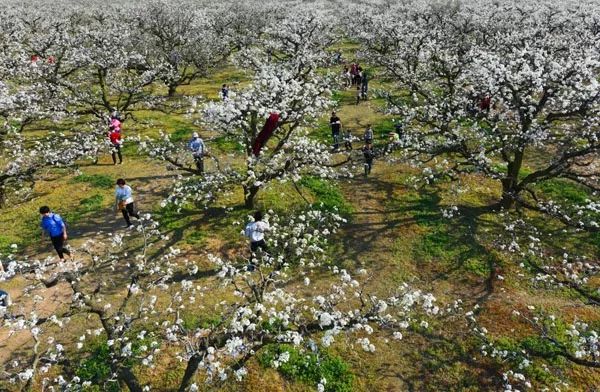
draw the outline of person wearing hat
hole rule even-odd
[[[199,136],[198,132],[194,132],[191,140],[188,145],[189,148],[192,153],[197,169],[200,173],[204,172],[203,158],[206,153],[206,147],[203,141]]]

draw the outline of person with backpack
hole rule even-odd
[[[337,115],[335,111],[333,111],[330,118],[330,123],[332,135],[333,143],[333,147],[336,151],[339,147],[341,128],[342,126],[340,118]]]
[[[65,262],[64,254],[71,256],[70,251],[65,246],[65,242],[68,238],[67,234],[66,225],[60,215],[51,212],[48,206],[43,206],[38,210],[42,217],[40,225],[42,229],[42,241],[46,234],[50,238],[54,248],[59,256],[60,261]]]
[[[132,196],[132,191],[131,187],[127,185],[124,179],[119,178],[116,183],[117,184],[115,192],[115,208],[121,211],[127,225],[127,229],[133,226],[130,220],[130,216],[140,219],[140,215],[136,212],[134,204],[134,200]]]
[[[206,147],[203,141],[199,136],[198,132],[193,132],[192,138],[188,144],[190,150],[194,159],[197,169],[200,173],[204,173],[204,166],[203,159],[207,152]]]
[[[365,161],[364,166],[364,173],[365,177],[369,174],[370,174],[372,168],[373,162],[375,156],[372,144],[370,143],[366,143],[362,150]]]
[[[368,124],[363,136],[363,141],[364,139],[365,144],[372,144],[373,140],[373,129],[371,128],[371,124]]]

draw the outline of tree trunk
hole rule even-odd
[[[4,184],[2,182],[0,185],[0,209],[4,207],[6,202],[6,189]]]
[[[118,378],[126,384],[128,388],[131,392],[143,392],[143,389],[139,382],[137,378],[129,368],[125,367],[121,367],[118,372]]]
[[[174,96],[176,92],[177,86],[176,84],[172,84],[168,86],[168,95],[169,97],[173,97]]]
[[[194,354],[189,360],[182,380],[180,386],[178,390],[179,392],[183,392],[187,391],[192,382],[192,380],[196,372],[201,361],[200,355]]]
[[[253,209],[254,207],[254,200],[260,188],[254,185],[249,187],[245,186],[244,187],[244,191],[245,207],[249,209]]]
[[[501,180],[502,184],[502,198],[499,204],[500,208],[509,209],[513,207],[515,203],[515,197],[520,193],[519,184],[519,176],[523,161],[524,155],[524,150],[520,150],[514,153],[514,161],[509,161],[507,165],[507,176]]]
[[[502,184],[502,197],[499,203],[499,207],[506,210],[511,209],[514,205],[515,201],[513,196],[515,195],[514,191],[514,182],[512,178],[505,178],[501,180]]]

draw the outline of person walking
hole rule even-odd
[[[356,76],[358,72],[357,65],[358,64],[352,63],[350,66],[351,81],[352,85],[355,85],[356,81]]]
[[[333,147],[335,151],[339,148],[340,138],[341,128],[342,126],[340,118],[337,115],[335,111],[333,111],[330,118],[330,123],[332,135],[333,143]]]
[[[203,158],[207,151],[204,143],[197,132],[194,132],[188,146],[191,152],[195,162],[197,169],[200,173],[204,173],[204,169]]]
[[[373,162],[375,156],[372,144],[370,143],[366,143],[362,150],[365,161],[364,166],[364,173],[365,177],[369,174],[370,174],[372,168]]]
[[[363,141],[364,139],[365,144],[372,144],[373,140],[373,129],[371,128],[371,124],[368,124],[363,136]]]
[[[124,179],[119,178],[116,183],[117,184],[115,194],[115,209],[121,210],[123,216],[126,222],[128,228],[133,226],[130,220],[130,216],[140,219],[139,214],[135,211],[134,200],[132,196],[132,191],[131,187],[127,185]]]
[[[0,290],[0,307],[6,308],[7,307],[11,305],[11,300],[8,292],[4,291],[5,290]],[[1,317],[1,313],[0,315]]]
[[[118,130],[116,129],[111,130],[109,134],[109,138],[111,146],[111,153],[113,165],[117,165],[117,155],[119,159],[119,164],[123,163],[121,148],[123,142],[121,132],[119,127]]]
[[[111,115],[109,121],[109,131],[116,130],[120,132],[121,130],[122,123],[120,115],[118,111],[114,111]]]
[[[353,138],[350,130],[347,130],[344,137],[344,147],[346,150],[347,151],[351,151],[352,149],[352,138]]]
[[[227,84],[223,84],[221,90],[221,96],[222,100],[227,100],[228,98],[229,91],[229,87]]]
[[[368,96],[368,85],[369,79],[366,71],[362,71],[361,80],[361,96],[362,100],[367,100]]]
[[[254,220],[246,225],[244,235],[250,239],[250,249],[253,253],[260,249],[265,252],[269,250],[264,239],[264,233],[268,231],[270,228],[269,224],[263,220],[262,212],[256,211],[254,215]]]
[[[67,234],[66,225],[60,215],[51,212],[49,206],[43,206],[38,210],[42,217],[40,225],[42,229],[42,239],[43,241],[46,234],[50,238],[54,248],[59,256],[60,261],[65,261],[64,254],[71,256],[70,251],[65,246],[65,242],[68,238]]]
[[[8,308],[12,305],[12,302],[9,293],[1,289],[0,290],[0,320],[6,318],[11,318],[11,315]]]
[[[342,72],[342,77],[344,81],[344,87],[347,89],[351,87],[352,83],[352,76],[350,72],[350,70],[348,66],[344,66],[344,68]]]

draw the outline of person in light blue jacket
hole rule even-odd
[[[200,173],[204,173],[204,169],[203,158],[207,151],[206,147],[203,141],[199,136],[197,132],[194,132],[188,146],[193,156],[197,169]]]

